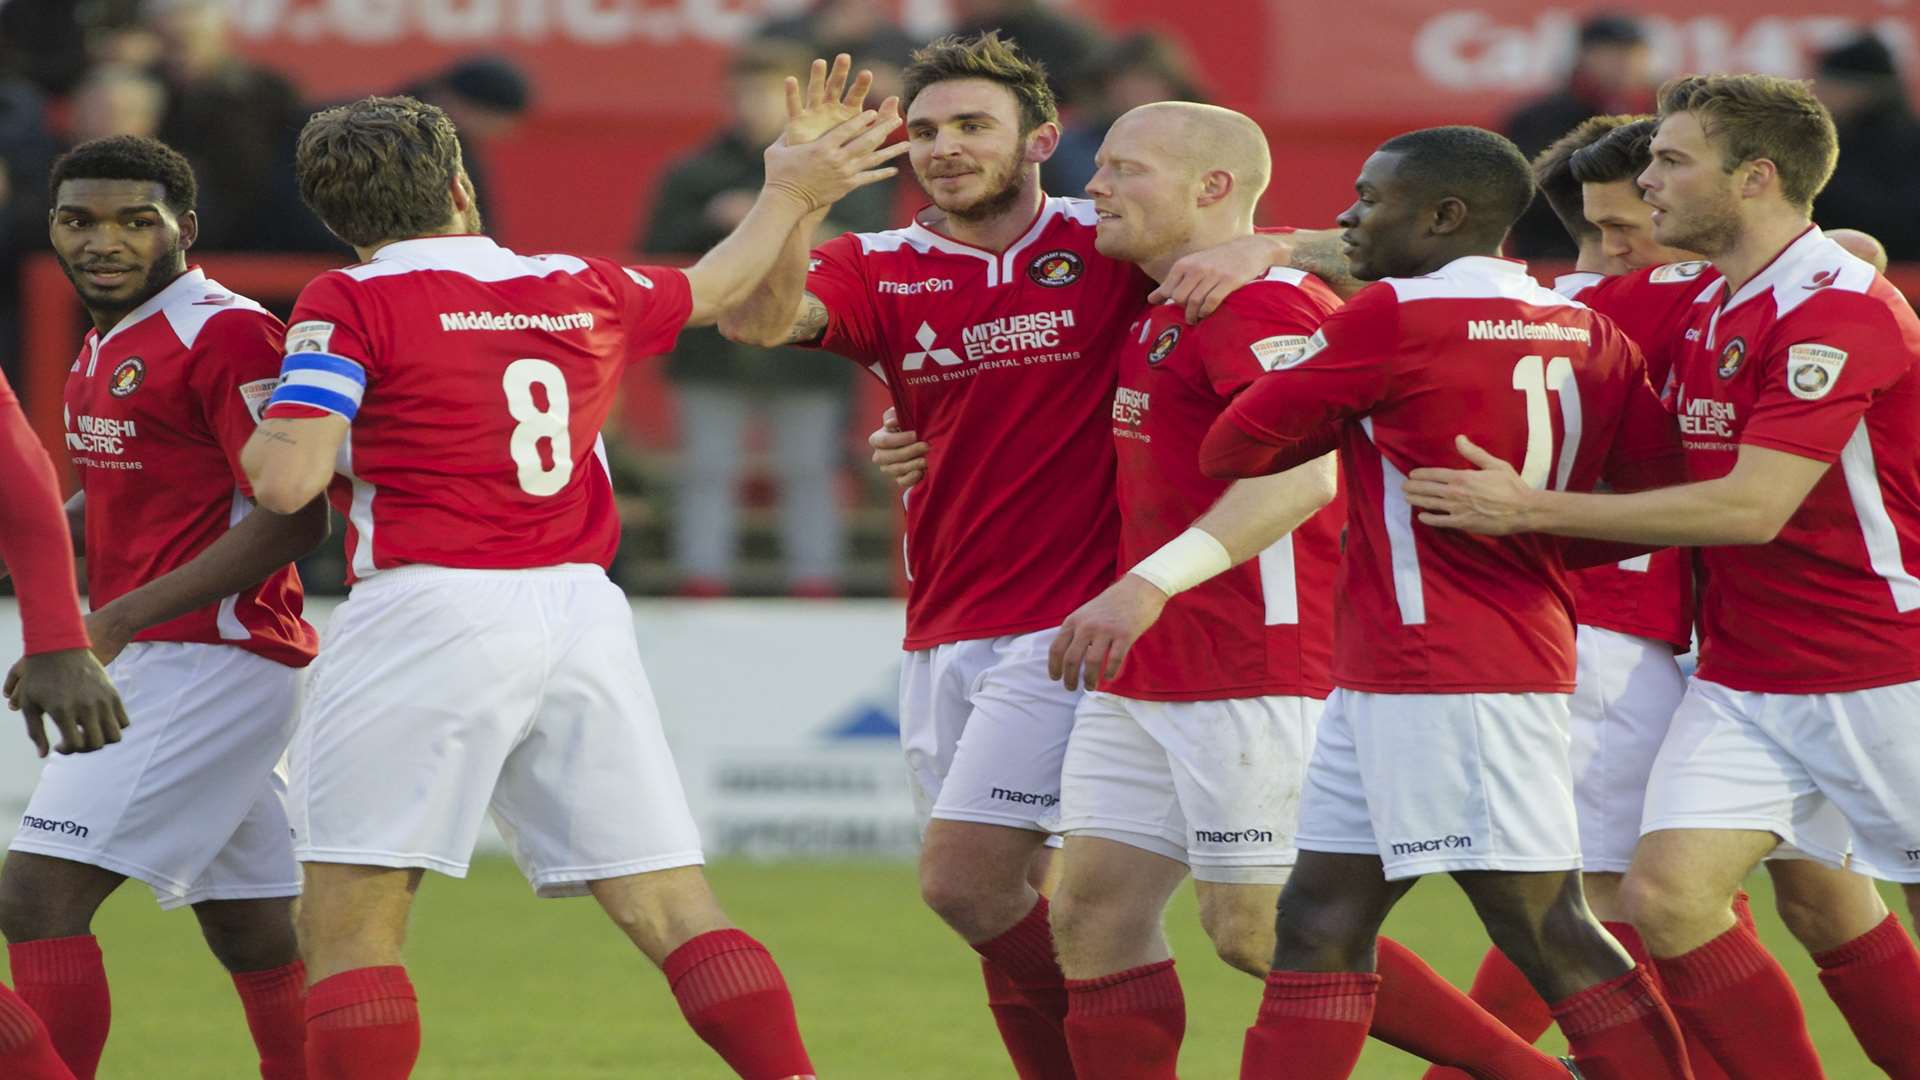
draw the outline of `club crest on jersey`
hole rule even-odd
[[[1156,365],[1165,359],[1176,345],[1181,335],[1181,326],[1176,325],[1165,328],[1156,336],[1148,353],[1147,358],[1150,365]]]
[[[1084,271],[1083,260],[1074,252],[1063,248],[1039,255],[1031,262],[1028,269],[1029,277],[1037,284],[1048,287],[1064,287],[1079,280]]]
[[[1250,349],[1257,362],[1267,371],[1286,369],[1296,365],[1306,358],[1313,347],[1313,338],[1302,335],[1276,335],[1252,343]]]
[[[1847,352],[1819,344],[1801,344],[1789,347],[1786,374],[1789,390],[1795,397],[1805,400],[1817,400],[1826,396],[1836,383],[1848,356]]]
[[[1691,260],[1662,265],[1649,276],[1649,283],[1658,284],[1687,281],[1698,278],[1710,264],[1704,260]]]
[[[135,392],[143,384],[145,373],[145,365],[143,360],[137,356],[125,359],[115,368],[110,377],[109,393],[116,398],[124,398]]]
[[[1719,364],[1715,373],[1722,379],[1730,379],[1740,370],[1744,363],[1747,353],[1747,344],[1743,337],[1735,337],[1721,351]]]

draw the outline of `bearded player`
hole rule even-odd
[[[1521,493],[1476,450],[1468,455],[1484,471],[1432,470],[1407,488],[1435,525],[1498,532],[1528,530],[1703,547],[1702,657],[1652,771],[1640,844],[1622,890],[1628,914],[1656,958],[1676,1011],[1731,1075],[1821,1075],[1791,983],[1755,939],[1715,905],[1783,841],[1818,860],[1903,884],[1911,907],[1919,907],[1920,767],[1900,734],[1913,715],[1920,600],[1904,561],[1920,530],[1914,443],[1920,418],[1920,321],[1885,279],[1811,225],[1808,212],[1838,157],[1832,119],[1803,84],[1757,76],[1680,78],[1663,89],[1651,165],[1640,177],[1660,244],[1708,254],[1722,279],[1704,288],[1670,384],[1694,482],[1653,492],[1587,498]],[[1896,1076],[1920,1075],[1910,1025],[1859,1022],[1855,1009],[1909,1010],[1920,994],[1904,932],[1887,920],[1831,957],[1841,967],[1872,966],[1869,997],[1856,997],[1849,1018],[1875,1062]],[[1817,653],[1779,635],[1789,625],[1816,631]]]
[[[935,446],[924,480],[907,495],[906,562],[910,584],[901,689],[902,741],[925,830],[920,869],[923,900],[982,956],[990,1006],[1018,1073],[1027,1078],[1074,1076],[1063,1032],[1068,1000],[1041,892],[1050,833],[1058,824],[1061,764],[1079,695],[1048,678],[1046,652],[1062,619],[1112,581],[1118,541],[1109,419],[1117,344],[1153,284],[1138,269],[1095,251],[1096,214],[1086,201],[1050,197],[1039,187],[1039,167],[1059,141],[1057,111],[1043,71],[994,34],[944,40],[921,50],[905,72],[911,164],[932,202],[907,229],[840,237],[808,254],[815,221],[803,222],[760,294],[721,321],[728,336],[754,344],[808,343],[845,355],[884,378],[901,420]],[[819,64],[805,96],[793,85],[790,104],[799,124],[816,124],[859,107],[842,100],[846,67]],[[1285,244],[1249,237],[1222,251],[1234,286],[1265,272]]]
[[[412,98],[372,98],[316,115],[301,133],[296,161],[303,199],[365,262],[315,279],[299,297],[280,384],[244,459],[264,507],[290,512],[330,486],[348,520],[353,592],[339,610],[292,749],[295,853],[306,866],[300,937],[315,981],[307,1002],[308,1066],[316,1080],[378,1080],[409,1075],[419,1050],[419,1015],[400,953],[413,894],[425,869],[462,877],[489,810],[510,838],[522,869],[541,896],[591,894],[637,947],[663,969],[690,1025],[743,1078],[766,1080],[813,1075],[782,973],[761,944],[729,924],[699,869],[703,855],[638,657],[629,602],[605,574],[619,530],[598,434],[628,361],[666,351],[684,325],[710,322],[765,275],[794,222],[856,187],[892,176],[883,142],[899,121],[890,103],[805,146],[770,146],[765,187],[739,229],[686,272],[563,255],[520,256],[486,238],[449,118]]]
[[[65,388],[67,441],[81,485],[69,512],[88,565],[93,651],[110,669],[137,724],[118,745],[102,753],[48,763],[0,873],[0,920],[17,986],[44,1018],[67,1064],[80,1078],[93,1076],[108,1034],[110,988],[90,922],[102,902],[129,876],[148,884],[163,907],[191,906],[212,953],[232,975],[258,1050],[263,1077],[303,1077],[304,986],[291,915],[300,880],[288,837],[284,777],[275,769],[291,738],[301,671],[314,657],[317,636],[302,619],[302,589],[291,564],[328,535],[327,509],[317,500],[290,516],[255,512],[238,459],[276,382],[283,327],[263,307],[220,286],[185,261],[197,232],[195,177],[183,157],[153,139],[118,137],[81,144],[53,166],[50,232],[55,254],[94,321]]]
[[[1574,575],[1581,665],[1573,701],[1574,758],[1589,901],[1611,931],[1642,962],[1650,960],[1636,930],[1621,920],[1618,883],[1637,841],[1647,776],[1686,685],[1672,654],[1687,649],[1693,615],[1691,561],[1669,576],[1659,565],[1676,553],[1670,549]],[[1659,122],[1653,117],[1602,117],[1581,126],[1543,153],[1534,165],[1543,191],[1581,250],[1577,271],[1555,283],[1559,291],[1615,318],[1646,352],[1652,382],[1662,384],[1685,340],[1695,303],[1720,274],[1696,253],[1662,245],[1654,238],[1652,211],[1634,180],[1652,163],[1650,144]],[[1909,1003],[1879,992],[1890,970],[1920,964],[1920,956],[1902,934],[1882,927],[1892,916],[1867,877],[1819,863],[1783,846],[1765,864],[1775,885],[1776,904],[1783,921],[1820,966],[1822,983],[1870,1054],[1920,1021]],[[1534,1037],[1550,1023],[1545,1008],[1510,963],[1494,949],[1475,978],[1474,996],[1526,1037]],[[1885,250],[1867,234],[1837,229],[1827,235],[1882,270]],[[1726,1075],[1709,1051],[1689,1035],[1689,1058],[1701,1078]],[[1736,894],[1735,913],[1752,930],[1744,889]]]

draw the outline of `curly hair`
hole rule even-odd
[[[987,31],[969,38],[945,36],[914,52],[909,65],[903,70],[903,105],[909,106],[919,93],[935,83],[976,78],[1007,87],[1019,104],[1021,133],[1025,134],[1045,123],[1058,121],[1057,103],[1043,64],[1024,55],[1013,41],[1001,38],[997,31]]]
[[[159,140],[147,137],[123,135],[95,139],[78,145],[59,157],[52,166],[48,187],[50,204],[57,205],[59,187],[68,180],[120,180],[145,181],[159,184],[164,192],[162,203],[178,217],[196,209],[197,183],[192,169],[185,157]]]
[[[410,97],[371,97],[316,113],[303,128],[296,148],[296,175],[302,199],[332,232],[356,248],[429,234],[445,226],[454,210],[450,184],[464,170],[454,125],[442,109]]]

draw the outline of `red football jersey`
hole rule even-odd
[[[287,337],[288,366],[310,353],[363,380],[364,395],[340,458],[333,502],[349,521],[348,549],[353,580],[404,564],[505,569],[611,562],[620,529],[599,435],[628,362],[669,350],[691,312],[691,290],[682,271],[565,255],[519,255],[482,236],[446,236],[386,244],[366,263],[322,274],[302,290]],[[267,412],[270,417],[325,415],[324,405],[287,403],[284,393]]]
[[[90,331],[65,387],[65,437],[85,498],[87,576],[91,605],[96,609],[192,560],[254,509],[239,457],[277,381],[282,348],[283,324],[254,301],[229,292],[194,267],[120,321],[105,337]],[[231,644],[283,664],[302,667],[314,657],[318,636],[302,618],[303,594],[297,571],[288,565],[253,588],[141,632],[134,641]]]
[[[1570,275],[1556,282],[1556,290],[1608,316],[1640,347],[1646,360],[1650,385],[1663,389],[1675,360],[1686,344],[1696,302],[1721,275],[1706,261],[1691,261],[1656,266],[1614,277],[1588,274]],[[1692,561],[1689,552],[1669,548],[1613,564],[1574,572],[1571,579],[1578,623],[1669,642],[1682,652],[1690,646],[1694,618]]]
[[[1708,580],[1702,595],[1701,677],[1739,690],[1802,694],[1845,691],[1920,679],[1920,582],[1907,560],[1920,557],[1920,385],[1914,367],[1920,352],[1920,321],[1895,287],[1816,229],[1809,229],[1731,297],[1722,282],[1700,308],[1696,338],[1676,366],[1672,387],[1692,478],[1722,477],[1732,469],[1740,446],[1752,445],[1833,463],[1772,543],[1703,548]]]
[[[1221,419],[1254,440],[1280,449],[1274,464],[1289,468],[1338,444],[1348,493],[1348,528],[1338,594],[1334,678],[1338,687],[1385,693],[1568,692],[1575,676],[1571,601],[1558,539],[1534,534],[1491,539],[1420,524],[1402,491],[1407,471],[1420,466],[1460,464],[1453,437],[1464,433],[1489,452],[1511,462],[1534,486],[1586,491],[1604,475],[1629,488],[1671,465],[1678,452],[1672,423],[1648,386],[1640,352],[1609,320],[1534,283],[1519,262],[1469,256],[1424,277],[1376,282],[1324,322],[1307,349],[1283,362],[1240,396]]]
[[[1111,425],[1117,453],[1122,568],[1132,566],[1184,531],[1216,501],[1232,482],[1207,477],[1198,470],[1198,448],[1208,429],[1234,397],[1270,368],[1299,351],[1340,300],[1319,280],[1295,270],[1274,269],[1266,278],[1234,292],[1210,318],[1189,327],[1179,306],[1156,305],[1137,322],[1121,349]],[[1101,688],[1121,696],[1153,700],[1207,700],[1270,695],[1325,697],[1331,687],[1332,589],[1339,562],[1344,507],[1336,500],[1259,556],[1171,599],[1156,624],[1137,641],[1118,677]]]
[[[926,475],[906,496],[906,566],[909,583],[906,649],[1050,628],[1114,580],[1118,535],[1113,442],[1107,430],[1118,344],[1153,284],[1137,267],[1099,255],[1094,248],[1095,215],[1089,202],[1050,197],[1022,237],[999,254],[970,246],[918,224],[889,232],[844,235],[816,249],[807,287],[830,311],[830,323],[818,345],[862,363],[887,383],[903,426],[916,432],[931,445]]]

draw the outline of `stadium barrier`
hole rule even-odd
[[[633,606],[641,651],[686,790],[709,855],[763,858],[908,857],[917,849],[918,829],[898,740],[897,685],[904,607],[894,601],[634,601]],[[17,722],[0,733],[0,840],[16,832],[40,766]],[[0,601],[0,672],[18,659],[21,626],[15,601]],[[339,600],[315,598],[308,603],[308,618],[323,631]],[[499,851],[501,839],[489,826],[482,846]]]

